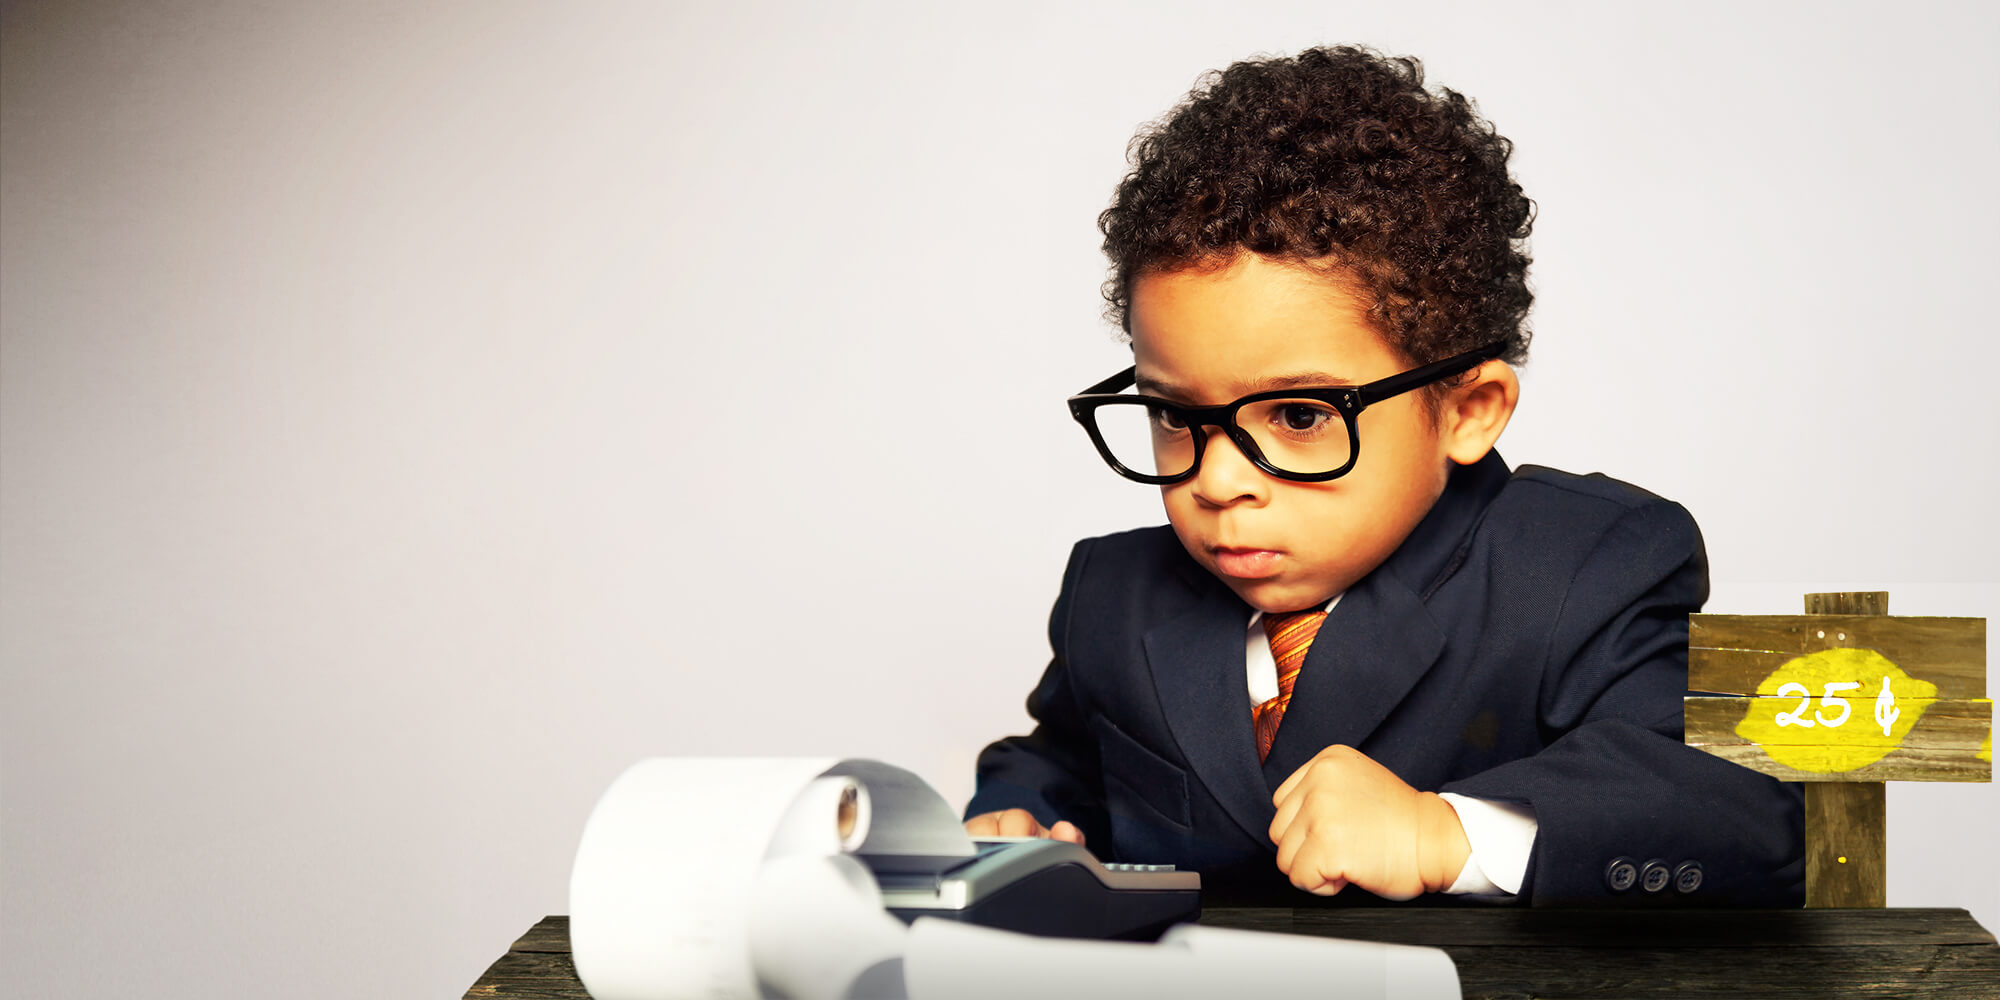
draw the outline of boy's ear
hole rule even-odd
[[[1518,402],[1519,381],[1511,365],[1494,358],[1473,370],[1473,379],[1447,393],[1439,417],[1441,439],[1447,457],[1456,464],[1469,465],[1479,461],[1490,451],[1507,424]]]

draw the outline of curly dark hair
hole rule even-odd
[[[1523,324],[1533,298],[1526,281],[1534,204],[1507,173],[1512,144],[1477,115],[1474,103],[1454,90],[1426,91],[1419,59],[1389,57],[1359,46],[1309,48],[1297,56],[1248,60],[1203,75],[1183,103],[1136,135],[1127,149],[1131,169],[1098,221],[1113,272],[1103,286],[1107,317],[1130,337],[1130,295],[1134,281],[1147,273],[1223,267],[1246,251],[1319,270],[1369,300],[1377,334],[1414,366],[1495,342],[1506,342],[1505,361],[1525,361],[1530,333]],[[1426,397],[1433,410],[1444,387]]]

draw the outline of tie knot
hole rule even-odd
[[[1266,614],[1262,620],[1275,659],[1283,660],[1288,654],[1302,651],[1313,639],[1327,615],[1326,611],[1302,611],[1282,614]]]

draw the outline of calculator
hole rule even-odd
[[[1200,876],[1172,865],[1101,862],[1081,845],[1048,838],[1022,837],[976,837],[973,857],[862,856],[874,872],[886,910],[906,923],[928,916],[1043,936],[1143,941],[1155,941],[1168,927],[1200,917]]]

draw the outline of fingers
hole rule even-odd
[[[1291,875],[1296,864],[1297,856],[1309,839],[1302,828],[1291,835],[1273,840],[1277,847],[1276,864],[1280,871]]]
[[[1269,837],[1274,844],[1280,844],[1300,811],[1306,797],[1302,795],[1288,795],[1280,801],[1273,821],[1268,831]]]
[[[968,835],[976,837],[1032,836],[1041,835],[1039,826],[1026,810],[1012,809],[985,813],[965,821],[964,827]]]
[[[1056,839],[1083,845],[1086,839],[1080,828],[1067,821],[1060,821],[1052,828],[1043,828],[1033,814],[1025,809],[1017,808],[982,814],[966,821],[964,826],[969,836],[1004,837],[1040,837]]]
[[[1332,896],[1337,894],[1349,883],[1343,878],[1334,878],[1307,890],[1315,895],[1326,896]]]
[[[999,836],[1044,836],[1046,832],[1032,814],[1024,809],[1015,808],[999,813],[998,832]]]
[[[1280,871],[1285,874],[1296,888],[1323,896],[1334,896],[1349,882],[1342,872],[1336,871],[1329,873],[1327,869],[1331,861],[1326,844],[1316,843],[1302,832],[1287,839],[1280,847],[1276,863]]]

